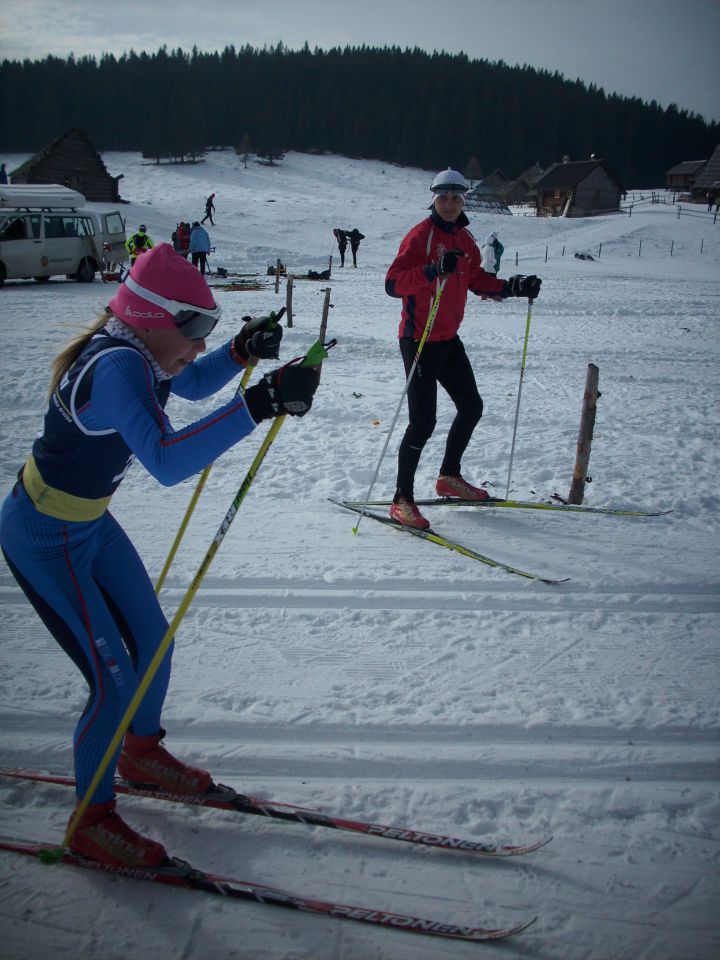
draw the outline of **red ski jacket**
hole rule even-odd
[[[403,305],[398,337],[403,338],[421,339],[429,313],[440,283],[434,264],[444,252],[454,249],[461,249],[466,255],[458,261],[456,270],[448,275],[429,339],[433,341],[450,340],[456,335],[463,319],[468,290],[477,295],[504,299],[507,295],[505,281],[482,270],[480,253],[472,234],[466,228],[469,221],[463,212],[454,224],[448,224],[433,211],[430,216],[412,228],[402,241],[398,252],[386,275],[385,288],[388,295],[403,299]]]

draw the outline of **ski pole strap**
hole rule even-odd
[[[324,343],[320,339],[311,346],[306,355],[302,360],[300,365],[303,367],[319,366],[329,355],[328,351],[337,345],[337,339],[332,339]]]

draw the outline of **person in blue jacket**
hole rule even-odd
[[[0,511],[0,544],[9,568],[54,638],[82,673],[91,691],[74,733],[74,759],[78,798],[83,798],[135,692],[169,627],[139,555],[109,509],[110,499],[136,458],[157,481],[169,486],[191,477],[252,432],[259,421],[286,413],[302,416],[310,409],[319,378],[315,370],[289,364],[263,376],[259,382],[184,428],[174,429],[164,409],[171,395],[198,401],[216,392],[244,370],[248,357],[277,358],[282,331],[271,316],[248,319],[238,334],[206,355],[206,342],[221,313],[202,275],[164,243],[140,257],[99,319],[62,351],[54,361],[45,424]],[[115,766],[124,779],[156,784],[175,793],[196,794],[214,788],[210,773],[177,760],[164,748],[161,713],[170,677],[170,647],[132,720],[118,755],[103,776],[70,842],[73,851],[116,866],[155,867],[166,861],[163,845],[137,833],[116,813],[113,785]]]
[[[190,243],[189,248],[191,255],[192,265],[199,268],[200,272],[204,277],[206,270],[206,260],[210,250],[210,241],[209,234],[199,222],[195,221],[192,226],[190,234]]]

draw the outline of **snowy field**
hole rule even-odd
[[[165,721],[168,747],[239,790],[357,817],[481,839],[520,841],[554,835],[547,848],[519,860],[491,861],[253,818],[123,798],[119,807],[131,823],[200,867],[309,894],[460,923],[505,925],[538,915],[535,926],[502,945],[461,944],[177,892],[0,854],[0,955],[7,960],[160,960],[466,960],[486,953],[519,960],[715,960],[720,954],[720,804],[718,754],[718,560],[720,223],[648,204],[627,215],[568,221],[469,214],[476,238],[496,229],[506,250],[500,274],[538,273],[545,281],[533,313],[512,479],[512,495],[522,500],[568,495],[588,362],[600,369],[599,405],[585,503],[673,511],[650,519],[440,507],[427,512],[436,529],[493,558],[569,582],[550,586],[513,577],[366,519],[353,537],[353,517],[328,503],[327,497],[364,498],[401,393],[403,378],[396,340],[400,303],[384,295],[383,277],[404,233],[425,214],[432,173],[373,162],[290,153],[280,167],[247,166],[228,150],[193,166],[153,166],[133,154],[106,154],[103,160],[120,182],[130,231],[144,221],[155,241],[167,240],[178,219],[201,219],[206,195],[216,192],[211,266],[260,275],[260,292],[216,291],[224,312],[219,335],[234,335],[245,313],[262,313],[286,303],[264,272],[279,256],[295,274],[326,268],[336,226],[365,233],[356,270],[334,261],[329,335],[337,338],[310,416],[285,423],[179,632]],[[1,570],[0,765],[70,772],[72,729],[87,697],[80,676],[46,633],[5,568]],[[69,335],[109,300],[112,288],[57,281],[12,283],[0,291],[4,345],[0,376],[2,488],[8,490],[42,420],[49,361]],[[486,407],[463,464],[465,476],[504,496],[526,318],[526,301],[484,302],[471,296],[462,331]],[[260,444],[263,427],[216,463],[162,596],[169,617],[175,612]],[[136,464],[115,498],[112,509],[134,539],[153,577],[158,575],[195,483],[163,490]],[[63,788],[0,781],[0,834],[58,842],[73,799]],[[298,282],[283,358],[303,354],[318,332],[326,283]],[[417,471],[416,496],[431,497],[452,410],[443,394],[436,429]],[[373,493],[391,496],[403,411]],[[176,426],[212,408],[173,400],[169,412]],[[4,157],[10,170],[25,157]]]

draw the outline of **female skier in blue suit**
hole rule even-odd
[[[44,427],[0,513],[0,545],[11,571],[53,636],[81,671],[91,692],[73,736],[78,797],[83,797],[168,626],[142,561],[108,507],[112,495],[136,457],[161,484],[172,485],[197,473],[248,434],[263,419],[286,413],[302,416],[310,409],[319,378],[314,370],[289,365],[265,375],[260,382],[187,427],[174,430],[164,410],[171,393],[193,401],[210,396],[243,371],[249,356],[277,358],[282,329],[264,317],[250,320],[234,338],[203,357],[205,342],[221,314],[202,275],[163,243],[139,259],[105,311],[91,328],[65,348],[55,360]],[[211,774],[176,760],[162,745],[161,712],[170,677],[170,649],[142,700],[124,740],[117,767],[125,779],[155,783],[178,793],[203,793],[213,786]],[[114,764],[110,764],[72,838],[71,848],[83,855],[120,866],[155,866],[165,861],[165,847],[131,829],[115,811]]]

